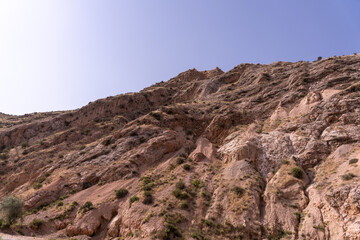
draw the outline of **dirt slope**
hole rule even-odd
[[[10,229],[0,230],[9,234],[22,233],[29,236],[86,239],[85,235],[92,239],[325,239],[360,239],[360,101],[360,55],[329,58],[314,62],[278,62],[268,65],[242,64],[225,73],[218,68],[208,71],[187,70],[166,82],[158,83],[137,93],[129,93],[95,101],[80,109],[67,112],[46,113],[23,116],[0,115],[0,183],[0,198],[9,195],[16,195],[24,201],[27,213],[22,222]],[[33,219],[41,219],[42,224],[34,228]],[[116,197],[115,190],[126,189]]]

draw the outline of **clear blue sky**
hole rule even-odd
[[[360,0],[303,0],[299,1],[277,0],[147,0],[0,0],[0,112],[19,114],[37,111],[64,110],[78,108],[96,99],[131,91],[137,91],[156,82],[165,81],[181,72],[194,67],[199,70],[212,69],[217,66],[226,71],[241,63],[269,63],[280,60],[284,61],[313,60],[320,56],[326,57],[360,52]]]

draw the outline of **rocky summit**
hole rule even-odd
[[[23,216],[11,221],[3,210],[0,225],[2,239],[30,239],[30,235],[38,239],[215,239],[245,239],[358,240],[360,236],[360,55],[329,58],[312,62],[276,62],[268,65],[256,64],[241,64],[226,73],[218,68],[207,71],[188,70],[165,82],[160,82],[137,93],[129,93],[98,100],[74,111],[29,114],[22,116],[0,115],[0,200],[16,199],[23,207]]]

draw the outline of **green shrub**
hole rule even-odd
[[[194,180],[192,183],[192,184],[195,188],[199,188],[204,186],[204,183],[201,181],[197,179],[198,180]]]
[[[183,167],[184,170],[189,171],[191,168],[192,167],[188,164],[184,164]]]
[[[242,188],[238,186],[234,186],[236,187],[233,187],[232,191],[238,196],[240,197],[244,194],[245,190]]]
[[[142,189],[145,191],[149,191],[152,190],[153,186],[154,188],[154,183],[152,182],[144,185],[143,185]]]
[[[0,212],[5,216],[6,220],[7,223],[11,225],[11,224],[15,223],[16,220],[22,216],[23,212],[23,202],[22,200],[18,198],[13,196],[8,196],[10,197],[5,197],[0,203]]]
[[[94,207],[92,203],[93,202],[88,201],[84,203],[85,204],[81,206],[79,210],[79,213],[84,213],[93,209],[94,209]]]
[[[0,218],[0,229],[6,229],[10,227],[10,224],[5,221],[4,219]],[[0,239],[1,240],[1,237]]]
[[[33,188],[37,190],[38,189],[42,188],[42,184],[40,183],[35,183],[31,186],[33,186]]]
[[[350,180],[355,177],[357,176],[352,173],[348,173],[346,174],[345,174],[341,176],[343,180]]]
[[[175,187],[178,189],[182,189],[180,190],[185,189],[185,187],[186,187],[184,182],[181,180],[179,180],[175,185]]]
[[[185,162],[185,158],[180,156],[179,156],[176,161],[177,164],[180,165]]]
[[[182,237],[182,235],[176,227],[172,224],[168,223],[166,226],[164,234],[162,238],[164,240],[166,240],[177,239]]]
[[[122,188],[118,190],[115,190],[115,194],[117,199],[123,198],[128,194],[128,190],[123,188]]]
[[[133,203],[139,200],[140,199],[136,196],[134,196],[130,198],[130,203]]]
[[[354,164],[358,162],[358,159],[354,158],[354,159],[349,160],[349,164]]]
[[[21,147],[24,148],[28,147],[28,143],[29,142],[25,141],[21,143]]]
[[[181,208],[184,209],[188,209],[189,207],[188,203],[185,201],[184,200],[181,204]]]
[[[146,191],[144,193],[144,198],[142,202],[144,204],[152,204],[153,202],[153,197],[151,193],[152,192]]]
[[[102,144],[102,145],[107,146],[111,144],[111,139],[107,139],[103,141]]]
[[[1,153],[0,155],[0,159],[3,160],[5,160],[9,158],[9,155],[5,153]]]
[[[291,172],[293,176],[299,179],[302,179],[303,175],[303,173],[302,169],[298,168],[299,167],[295,167],[293,168],[292,168]]]
[[[45,223],[44,220],[38,219],[36,218],[32,220],[29,225],[30,228],[36,230],[38,229]]]
[[[325,226],[322,224],[314,226],[313,227],[313,228],[319,230],[323,232],[325,231]]]
[[[189,194],[180,190],[181,189],[175,189],[172,193],[176,198],[181,199],[185,199],[189,198]]]

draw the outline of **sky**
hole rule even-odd
[[[314,61],[318,56],[327,57],[352,54],[360,51],[360,0],[303,0],[299,1],[277,0],[151,0],[0,0],[0,112],[19,115],[25,113],[75,109],[97,99],[128,92],[136,92],[154,83],[167,80],[186,70],[194,68],[201,70],[212,69],[218,66],[226,72],[241,63],[262,63],[266,64],[277,61]]]

